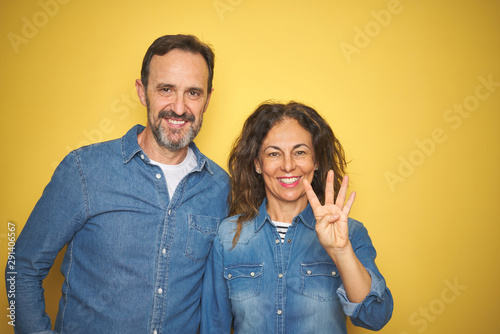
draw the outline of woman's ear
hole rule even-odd
[[[262,172],[260,165],[260,164],[257,158],[254,161],[255,171],[259,174],[263,173]]]

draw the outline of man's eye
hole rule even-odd
[[[277,152],[270,152],[268,155],[271,157],[275,157],[279,156],[279,153]]]
[[[192,96],[198,96],[201,94],[199,92],[195,91],[191,91],[188,93]]]

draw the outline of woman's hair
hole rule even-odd
[[[306,130],[312,135],[315,163],[318,168],[315,172],[311,184],[320,201],[324,203],[324,194],[328,170],[334,170],[334,190],[336,196],[340,188],[345,171],[346,163],[343,148],[326,121],[311,107],[292,101],[286,104],[267,102],[260,105],[248,118],[245,122],[241,133],[234,143],[229,157],[228,168],[231,179],[231,191],[229,196],[230,210],[230,215],[238,215],[236,233],[233,240],[233,248],[237,243],[244,224],[257,216],[259,208],[266,196],[264,182],[262,176],[256,172],[254,162],[259,156],[261,146],[269,131],[280,122],[286,119],[295,119]]]

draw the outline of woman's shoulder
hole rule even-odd
[[[350,218],[348,219],[349,237],[349,238],[353,244],[353,248],[355,244],[358,245],[362,244],[367,245],[372,245],[372,242],[367,229],[363,223],[357,220]]]
[[[238,219],[241,215],[238,214],[224,219],[219,226],[218,232],[218,236],[222,242],[231,241],[231,243],[233,239],[237,228],[237,223]],[[240,238],[254,230],[254,219],[247,221],[243,222],[243,227],[240,236]]]
[[[234,231],[236,229],[237,225],[237,220],[240,215],[235,215],[226,218],[221,222],[219,226],[218,231],[219,236],[223,236],[228,234],[230,231]]]
[[[355,219],[349,217],[348,220],[348,224],[349,232],[350,236],[352,234],[363,233],[367,233],[367,230],[363,223]]]

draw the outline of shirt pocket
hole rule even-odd
[[[229,298],[233,300],[240,301],[260,295],[261,289],[263,270],[263,264],[243,264],[224,268],[224,277],[227,283],[229,294]]]
[[[189,224],[189,228],[185,255],[197,262],[207,259],[208,254],[211,246],[216,234],[219,222],[218,218],[207,216],[188,214]]]
[[[300,273],[301,275],[301,294],[310,298],[321,301],[326,301],[338,299],[337,290],[341,284],[341,279],[335,264],[327,262],[318,262],[314,263],[301,263]]]

